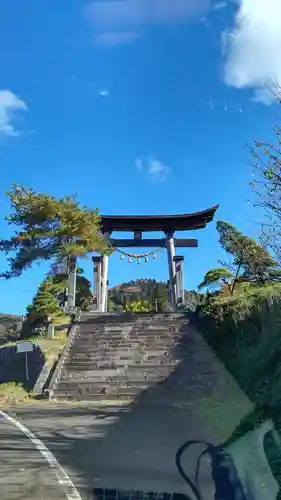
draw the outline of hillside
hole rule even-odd
[[[156,310],[156,301],[157,303],[157,311],[169,310],[168,297],[168,286],[166,282],[158,282],[152,279],[142,279],[140,280],[126,282],[109,289],[109,310],[112,311],[117,310],[121,307],[125,307],[128,302],[144,300],[148,302],[152,309],[152,310]],[[196,291],[185,291],[186,307],[189,310],[194,311],[197,305],[205,300],[205,295],[197,293]]]
[[[23,318],[22,316],[5,314],[4,313],[0,313],[0,343],[4,343],[8,340],[14,340],[18,338],[22,327]]]

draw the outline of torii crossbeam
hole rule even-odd
[[[180,239],[174,238],[175,231],[188,231],[202,229],[213,220],[215,214],[219,206],[217,205],[209,209],[191,214],[176,215],[146,216],[101,216],[101,225],[103,234],[110,238],[112,246],[118,248],[148,248],[150,247],[167,248],[169,272],[170,298],[170,304],[173,310],[176,310],[178,305],[183,303],[184,299],[183,270],[183,256],[175,256],[175,248],[194,248],[198,247],[198,239]],[[101,257],[93,257],[94,267],[94,285],[97,302],[97,309],[102,312],[107,311],[108,279],[108,256]],[[143,233],[157,231],[165,233],[165,238],[157,239],[147,239],[143,238]],[[135,235],[133,239],[120,239],[111,237],[113,232],[131,232]]]

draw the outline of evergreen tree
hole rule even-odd
[[[9,269],[0,276],[7,278],[20,276],[25,269],[31,267],[33,263],[54,258],[61,262],[67,257],[76,256],[83,256],[88,252],[97,251],[103,253],[108,252],[107,240],[100,233],[100,218],[97,210],[90,210],[79,205],[74,196],[69,196],[58,199],[14,184],[11,191],[6,192],[11,204],[12,214],[6,217],[8,223],[18,228],[10,239],[0,241],[0,249],[7,254],[14,253],[13,257],[8,257]]]
[[[78,268],[79,271],[76,278],[76,306],[80,309],[84,311],[89,310],[92,304],[92,298],[91,284],[88,279],[81,275],[84,269]],[[67,286],[68,278],[67,274],[59,274],[48,278],[40,285],[40,289],[50,292],[56,299],[61,306],[64,305],[65,299],[65,293]]]
[[[60,308],[56,299],[50,291],[39,290],[35,297],[34,297],[33,301],[31,305],[27,307],[28,316],[35,318],[42,318],[42,320],[47,320],[49,316],[54,317],[61,314],[62,312]]]
[[[225,268],[217,268],[209,271],[205,274],[203,282],[200,284],[198,288],[199,290],[207,287],[211,287],[211,288],[223,285],[226,285],[231,293],[232,293],[232,286],[234,278],[235,278],[232,272]]]
[[[237,268],[237,277],[257,283],[261,285],[277,277],[278,275],[278,264],[271,256],[268,251],[254,240],[244,235],[233,226],[223,221],[219,221],[216,226],[220,236],[219,241],[225,251],[231,255],[233,259],[233,263]]]

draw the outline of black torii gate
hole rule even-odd
[[[176,215],[144,216],[101,216],[101,226],[103,234],[109,238],[113,248],[144,248],[155,247],[167,249],[169,273],[170,299],[171,309],[176,310],[179,304],[184,303],[183,260],[183,256],[175,256],[175,248],[194,248],[198,247],[198,239],[179,239],[174,237],[175,231],[188,231],[202,229],[212,221],[219,206],[219,204],[209,209],[199,212],[191,214]],[[96,297],[96,306],[98,311],[103,312],[107,311],[108,277],[108,256],[99,256],[93,257],[94,267],[94,290]],[[163,232],[166,237],[159,239],[146,239],[142,237],[144,232]],[[124,239],[112,238],[112,232],[132,232],[134,236],[132,239]]]

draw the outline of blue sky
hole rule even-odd
[[[278,110],[265,87],[273,81],[281,83],[281,36],[278,24],[281,13],[280,0],[249,0],[229,1],[187,0],[117,0],[113,1],[51,0],[19,2],[15,0],[0,0],[0,38],[1,70],[0,81],[0,159],[1,163],[0,224],[1,238],[11,234],[4,219],[10,208],[3,192],[14,182],[57,196],[78,192],[81,202],[108,214],[169,214],[195,212],[220,203],[217,219],[227,220],[249,234],[258,234],[257,215],[246,201],[250,196],[248,185],[251,175],[248,152],[245,145],[255,139],[270,137],[270,125]],[[213,223],[206,229],[196,233],[200,248],[185,250],[185,285],[187,289],[196,288],[204,273],[222,257]],[[36,266],[17,280],[0,280],[1,313],[24,313],[49,266]],[[110,260],[110,285],[136,278],[149,276],[164,280],[168,279],[165,251],[160,251],[157,260],[145,265],[129,265],[114,255]],[[88,277],[92,280],[91,264],[87,260],[83,264]],[[5,258],[0,256],[1,268],[5,268]]]

